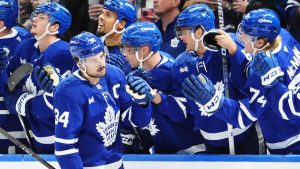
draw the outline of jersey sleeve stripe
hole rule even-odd
[[[78,138],[72,139],[67,139],[57,138],[56,136],[55,141],[55,142],[65,144],[74,144],[78,142]]]
[[[78,149],[72,148],[73,149],[69,149],[61,151],[56,151],[55,149],[55,155],[58,156],[68,155],[71,154],[77,153],[80,151]]]
[[[245,114],[251,121],[255,121],[258,119],[254,117],[253,117],[246,107],[243,103],[239,102],[241,110],[242,110]]]

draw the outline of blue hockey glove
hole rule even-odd
[[[47,92],[51,93],[58,84],[60,80],[60,78],[54,67],[49,64],[47,65],[46,65],[42,68],[38,66],[35,67],[33,72],[38,84],[42,90],[43,89],[46,93]]]
[[[210,116],[211,115],[222,106],[224,99],[223,95],[221,90],[216,90],[214,86],[210,80],[209,80],[205,75],[201,74],[197,76],[192,74],[189,78],[188,76],[181,85],[183,89],[182,90],[183,95],[187,98],[192,100],[195,101],[200,108],[202,115]]]
[[[146,69],[141,68],[139,68],[129,73],[128,76],[136,76],[140,77],[146,81],[148,83],[152,82],[151,81],[151,76],[150,72],[145,70]]]
[[[250,75],[251,74],[255,74],[262,78],[261,79],[262,86],[266,87],[264,88],[269,88],[273,87],[276,83],[278,83],[281,78],[284,74],[279,65],[278,62],[277,58],[270,54],[264,52],[260,52],[254,57],[249,66]]]
[[[135,102],[141,105],[146,105],[151,101],[154,99],[155,95],[156,92],[152,89],[148,83],[140,77],[136,76],[127,76],[127,80],[126,91],[133,97]]]
[[[109,59],[109,64],[111,64],[121,69],[125,75],[125,76],[131,72],[131,66],[127,59],[122,55],[116,54],[110,54]]]
[[[0,47],[0,73],[5,70],[9,62],[9,56],[10,50],[6,47]]]

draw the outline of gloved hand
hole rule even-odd
[[[255,74],[262,78],[261,79],[262,86],[266,88],[270,88],[274,86],[275,84],[279,82],[284,74],[284,73],[279,66],[277,58],[275,57],[271,54],[263,52],[260,52],[254,57],[249,66],[250,75],[253,74]]]
[[[188,76],[181,85],[183,89],[182,90],[183,95],[187,98],[197,102],[203,115],[207,115],[208,116],[212,114],[217,110],[223,105],[224,97],[221,91],[216,91],[216,90],[214,86],[210,80],[205,76],[205,75],[201,74],[197,76],[195,75]]]
[[[5,70],[9,62],[9,58],[10,54],[9,56],[10,50],[6,47],[0,47],[0,73]]]
[[[46,65],[42,68],[39,66],[37,66],[35,67],[33,72],[38,84],[42,90],[43,89],[46,93],[47,92],[51,93],[58,84],[60,80],[60,78],[54,67],[50,65]]]
[[[128,76],[136,76],[140,77],[145,80],[148,84],[151,82],[151,76],[150,72],[145,70],[146,69],[140,68],[137,69],[129,73]]]
[[[116,54],[110,54],[109,57],[109,64],[113,65],[121,69],[125,75],[125,76],[129,74],[131,71],[131,66],[127,59],[122,55]]]
[[[148,83],[140,77],[134,76],[127,76],[127,80],[126,91],[133,97],[135,102],[141,105],[146,105],[151,101],[154,99],[155,95],[156,92],[152,89]]]

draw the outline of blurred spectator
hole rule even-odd
[[[287,2],[287,6],[285,10],[286,14],[287,21],[288,25],[287,27],[290,33],[296,38],[299,43],[300,41],[300,31],[298,30],[300,27],[300,0],[288,0]]]
[[[160,18],[156,23],[157,26],[160,30],[162,34],[163,42],[160,50],[167,53],[176,58],[178,55],[185,51],[186,48],[184,44],[180,39],[176,37],[175,31],[175,27],[177,22],[177,18],[185,2],[185,0],[154,0],[154,13],[160,17]]]

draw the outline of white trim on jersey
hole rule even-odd
[[[64,151],[59,151],[55,150],[55,155],[58,156],[68,155],[71,154],[77,153],[80,151],[78,149],[72,148],[73,149],[62,150]]]
[[[202,152],[206,151],[206,146],[203,144],[197,144],[199,145],[195,145],[183,150],[178,151],[176,154],[193,154]]]
[[[270,143],[266,142],[267,145],[269,149],[284,149],[297,142],[300,141],[300,134],[299,134],[297,135],[296,135],[286,140],[280,142],[274,143]]]
[[[64,139],[55,137],[55,142],[65,144],[74,144],[78,142],[78,138],[72,139]]]
[[[0,115],[7,115],[11,113],[7,110],[0,110]]]
[[[6,132],[8,133],[13,136],[13,137],[17,139],[21,139],[26,138],[24,131],[8,131],[10,132]],[[4,140],[8,139],[8,138],[1,134],[0,135],[0,140]]]
[[[200,130],[201,133],[205,139],[210,140],[218,140],[227,139],[228,137],[228,131],[226,131],[215,133],[209,133],[202,130]],[[241,134],[247,130],[251,125],[247,126],[247,127],[242,129],[238,128],[234,128],[232,134],[233,132],[233,136],[236,136]]]
[[[43,144],[54,144],[55,138],[55,136],[54,135],[43,137],[39,137],[33,134],[33,132],[29,133],[32,134],[33,137],[38,143]]]

